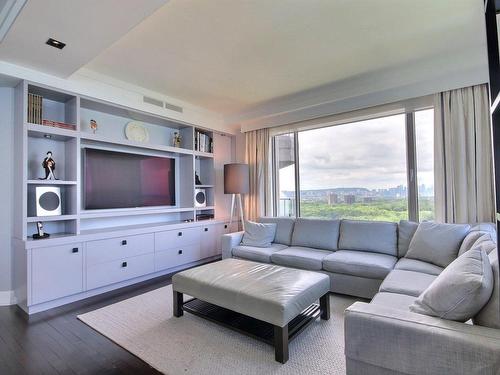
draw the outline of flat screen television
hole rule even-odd
[[[84,177],[83,201],[85,209],[91,210],[158,206],[175,206],[175,158],[160,157],[88,148],[85,148],[83,161]]]

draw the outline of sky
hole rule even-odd
[[[299,153],[300,181],[302,190],[342,187],[365,187],[371,189],[387,188],[407,184],[405,132],[405,114],[306,131],[299,132]],[[417,152],[418,183],[433,186],[433,109],[417,112],[415,117]],[[290,166],[280,170],[280,190],[294,190],[294,167]]]

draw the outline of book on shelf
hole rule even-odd
[[[208,135],[207,134],[197,130],[195,132],[195,151],[210,153],[214,152],[213,151],[213,139]]]
[[[64,129],[71,130],[76,130],[76,125],[64,123],[62,122],[53,121],[45,119],[42,120],[42,125],[47,126]]]
[[[42,107],[43,109],[42,103],[43,99],[42,96],[30,93],[28,93],[28,105],[27,122],[37,124],[42,124]]]

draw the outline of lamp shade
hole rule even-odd
[[[248,164],[236,163],[230,164],[224,164],[224,194],[244,194],[249,192],[249,168]]]

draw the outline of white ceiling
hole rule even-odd
[[[368,73],[436,58],[442,62],[442,55],[450,56],[446,66],[436,66],[436,69],[451,69],[462,63],[464,51],[468,51],[467,65],[484,64],[485,53],[482,2],[477,0],[263,0],[172,0],[153,12],[163,1],[108,0],[104,1],[30,0],[0,47],[0,58],[60,75],[69,75],[80,67],[156,91],[175,98],[228,115],[244,111],[266,101]],[[43,45],[49,35],[68,43],[62,54]]]

